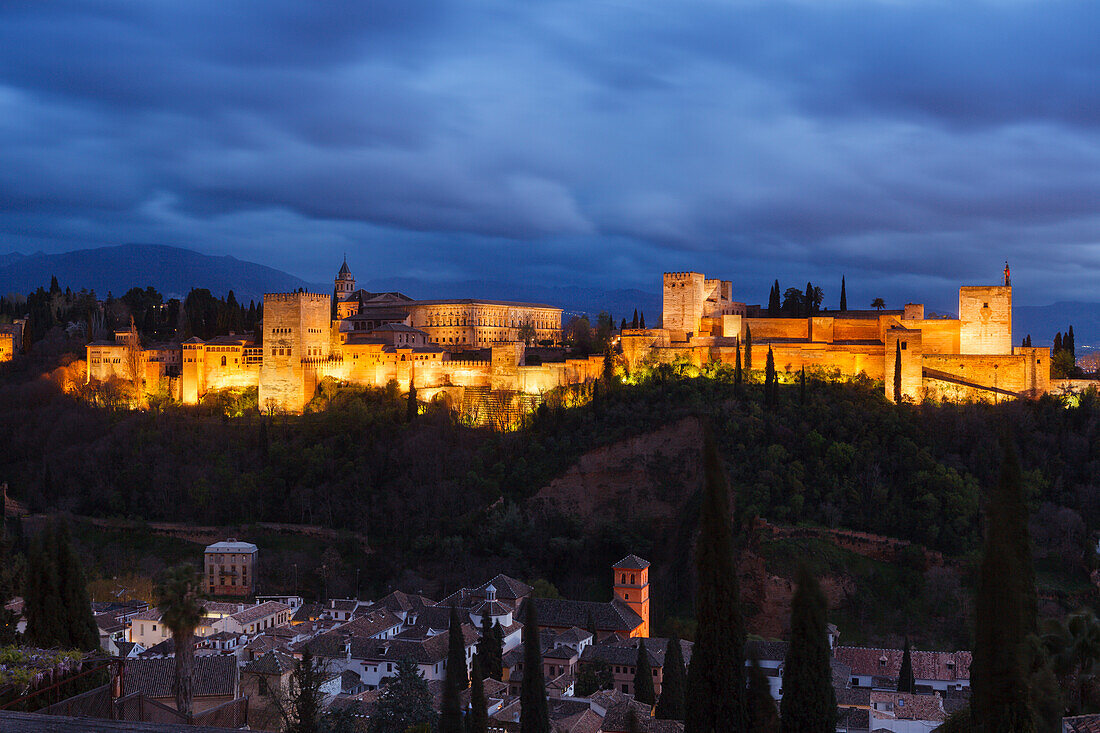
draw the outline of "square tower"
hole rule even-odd
[[[705,288],[706,281],[703,274],[692,272],[679,272],[677,273],[664,273],[663,284],[663,328],[676,332],[673,340],[686,340],[688,334],[699,334],[706,299]]]
[[[961,287],[959,291],[960,351],[963,354],[1012,354],[1012,289],[1010,285],[1000,286],[985,286]]]
[[[632,632],[631,636],[647,638],[650,636],[650,603],[648,574],[649,562],[632,554],[613,564],[613,585],[615,598],[623,602],[642,618],[642,623]]]
[[[307,371],[314,372],[314,365],[327,358],[331,347],[330,322],[331,299],[328,295],[300,292],[293,293],[265,294],[262,326],[263,340],[263,360],[260,372],[259,391],[260,410],[271,408],[300,412],[312,396],[313,380],[307,380]]]

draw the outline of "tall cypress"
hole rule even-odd
[[[906,637],[902,661],[900,670],[897,691],[911,694],[915,692],[915,679],[912,665],[911,654],[911,647],[908,637]]]
[[[635,673],[633,681],[634,689],[634,696],[637,701],[650,706],[654,705],[656,697],[653,680],[653,670],[649,660],[649,655],[646,649],[644,639],[640,639],[635,667]]]
[[[61,522],[56,529],[54,543],[56,558],[58,593],[65,612],[66,642],[67,648],[91,651],[99,648],[99,634],[87,589],[87,582],[83,569],[72,545],[70,534],[66,522]]]
[[[502,676],[502,641],[499,626],[493,622],[490,615],[486,614],[482,617],[481,636],[478,642],[477,654],[480,660],[482,674],[496,680],[500,680]]]
[[[631,328],[636,329],[638,328],[639,322],[638,310],[635,307],[631,323]]]
[[[803,366],[800,372],[800,404],[805,406],[806,398],[806,380],[805,367]]]
[[[765,398],[765,406],[769,408],[775,408],[777,401],[777,389],[773,388],[773,383],[776,379],[776,374],[774,362],[773,350],[769,347],[766,360],[764,396]]]
[[[902,381],[901,374],[902,370],[901,349],[901,343],[899,339],[896,343],[896,349],[894,369],[893,382],[894,401],[900,403],[902,398]]]
[[[841,290],[840,299],[839,309],[843,312],[847,310],[846,289],[846,285],[844,276],[842,276],[842,286]]]
[[[780,722],[776,704],[772,695],[770,683],[757,658],[753,657],[750,664],[748,676],[748,698],[747,703],[748,711],[749,733],[780,733]]]
[[[663,662],[662,679],[662,689],[656,706],[655,717],[659,719],[683,720],[685,716],[685,694],[686,678],[680,640],[674,632],[668,639]]]
[[[752,339],[751,328],[746,324],[745,347],[745,370],[750,373],[752,369]]]
[[[708,425],[704,431],[704,482],[699,531],[695,547],[696,591],[695,602],[697,629],[692,658],[688,670],[685,700],[685,733],[714,733],[721,731],[739,733],[745,729],[744,628],[740,605],[740,595],[736,573],[728,482],[720,460],[712,431]]]
[[[742,368],[741,349],[740,341],[736,346],[736,356],[734,372],[734,385],[736,393],[740,396],[742,392],[743,374]]]
[[[1054,338],[1053,351],[1055,354],[1062,350],[1062,335],[1059,331]]]
[[[598,630],[595,622],[593,613],[589,609],[587,616],[587,624],[586,629],[592,636],[592,643],[594,644],[598,642]]]
[[[837,705],[830,664],[830,651],[827,636],[827,606],[825,597],[816,580],[805,565],[801,564],[796,573],[797,586],[792,600],[791,623],[791,637],[784,668],[783,693],[781,704],[781,730],[785,733],[833,733],[836,729]]]
[[[639,327],[640,329],[644,329],[646,328],[644,315],[644,311],[640,313],[639,322]]]
[[[406,412],[406,421],[411,423],[417,418],[419,409],[416,395],[417,391],[414,385],[410,379],[410,385],[407,399]]]
[[[1075,339],[1073,326],[1071,324],[1063,340],[1063,348],[1069,352],[1075,359]]]
[[[524,651],[524,667],[520,698],[521,707],[520,718],[520,733],[551,733],[543,670],[540,637],[534,600],[529,598],[524,602],[524,617],[522,633],[522,639]]]
[[[776,317],[779,315],[781,308],[781,293],[779,284],[776,278],[769,295],[768,314],[771,317]]]
[[[461,701],[461,692],[466,689],[468,683],[466,665],[464,640],[458,615],[453,605],[450,610],[450,618],[448,636],[448,651],[439,725],[439,733],[463,733],[463,723]]]
[[[806,291],[804,295],[804,315],[809,316],[813,314],[814,294],[815,296],[814,289],[811,282],[807,282]]]
[[[999,480],[987,500],[985,510],[985,538],[978,580],[975,614],[976,625],[972,667],[971,719],[974,726],[981,731],[1009,731],[1027,733],[1035,730],[1028,693],[1023,650],[1026,637],[1036,630],[1037,601],[1027,525],[1027,512],[1023,497],[1018,457],[1011,439],[1006,436],[1003,440],[1004,456]]]
[[[486,694],[484,688],[484,681],[479,656],[475,655],[472,666],[470,706],[470,711],[466,733],[488,733],[488,715]]]

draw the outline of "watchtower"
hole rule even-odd
[[[648,574],[649,562],[632,554],[613,564],[613,577],[614,596],[635,611],[642,618],[642,624],[633,631],[632,636],[648,638],[650,634],[650,603]]]

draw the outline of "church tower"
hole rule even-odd
[[[648,574],[649,562],[631,554],[613,565],[613,575],[614,596],[628,606],[641,617],[643,623],[632,632],[631,636],[647,638],[650,636],[650,603]]]
[[[346,261],[346,256],[335,280],[335,292],[339,300],[344,300],[354,292],[356,282],[354,277],[351,273]]]

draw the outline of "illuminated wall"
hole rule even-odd
[[[960,354],[1010,354],[1012,350],[1012,290],[1010,286],[984,286],[982,287],[961,287],[959,294],[959,319],[961,323],[960,340]]]

